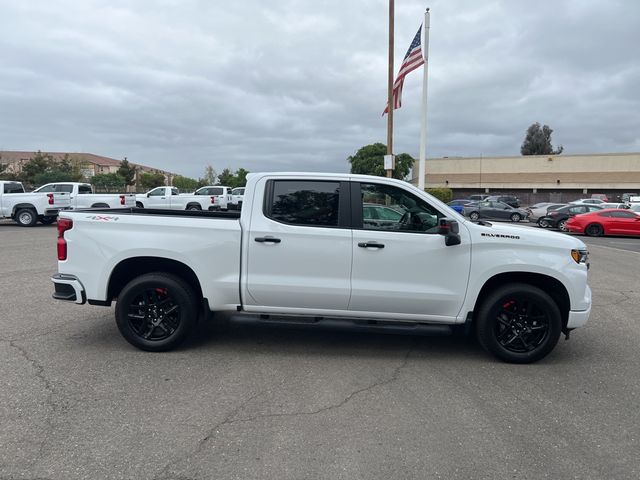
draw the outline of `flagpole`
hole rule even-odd
[[[421,128],[421,132],[419,158],[419,169],[418,188],[423,191],[425,187],[426,163],[426,153],[427,113],[427,86],[428,56],[429,43],[430,15],[429,8],[427,8],[425,13],[424,26],[423,59],[424,57],[423,78],[422,105]]]
[[[389,34],[388,57],[388,102],[387,125],[387,155],[393,155],[393,112],[394,108],[393,97],[393,79],[394,57],[394,0],[389,0]],[[393,173],[393,169],[386,169],[386,176],[391,178]]]

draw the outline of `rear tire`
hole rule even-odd
[[[549,224],[548,220],[544,219],[545,218],[541,218],[537,220],[537,225],[542,228],[549,228],[550,224]]]
[[[140,202],[136,202],[136,208],[144,208],[143,204]]]
[[[186,210],[193,211],[200,211],[201,209],[201,207],[197,204],[191,204],[187,206]]]
[[[33,209],[29,208],[24,208],[17,211],[14,218],[16,222],[19,226],[26,227],[31,227],[35,225],[38,219],[38,215]]]
[[[91,206],[91,208],[109,208],[109,204],[99,203]]]
[[[520,214],[516,213],[515,213],[511,215],[510,220],[513,222],[520,222],[521,218]]]
[[[476,322],[476,332],[478,340],[483,348],[501,360],[512,363],[530,363],[540,360],[550,353],[558,342],[562,327],[561,313],[557,305],[547,293],[533,285],[516,283],[499,287],[488,296],[479,309]]]
[[[567,220],[568,219],[565,219],[558,222],[557,227],[558,229],[564,232],[568,232],[568,230],[566,226]]]
[[[604,230],[602,226],[602,225],[595,223],[587,226],[584,231],[585,235],[589,236],[593,236],[596,237],[601,236],[604,234]]]
[[[159,272],[142,275],[130,281],[119,294],[115,314],[116,322],[119,330],[125,339],[131,344],[140,349],[148,351],[165,351],[173,349],[182,343],[197,323],[198,311],[198,303],[197,298],[192,288],[180,278],[170,274]]]

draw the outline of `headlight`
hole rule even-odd
[[[572,249],[571,251],[571,255],[574,261],[579,264],[584,264],[588,266],[589,265],[588,258],[588,251],[585,249]]]

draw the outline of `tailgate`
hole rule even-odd
[[[131,207],[135,207],[136,205],[136,195],[134,194],[123,194],[121,195],[120,196],[120,202],[121,206]]]
[[[49,209],[66,209],[70,207],[71,203],[70,194],[65,192],[57,192],[53,193],[46,193],[48,201],[46,207]]]

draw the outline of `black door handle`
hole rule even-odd
[[[257,237],[256,236],[255,241],[261,243],[280,243],[281,239],[270,236],[266,236],[264,237]]]
[[[376,242],[362,242],[358,243],[358,246],[364,248],[377,248],[381,249],[384,248],[384,244],[383,244]]]

